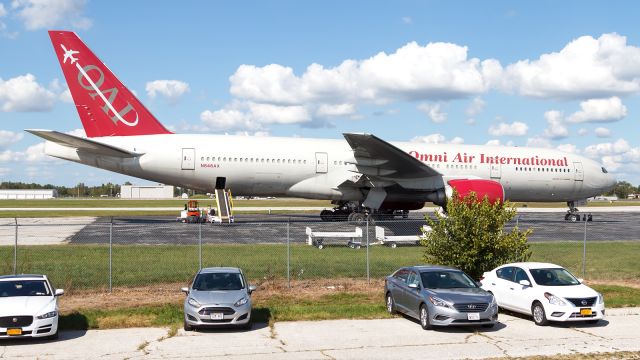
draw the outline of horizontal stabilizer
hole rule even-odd
[[[92,140],[63,133],[49,130],[25,129],[25,131],[29,132],[46,140],[56,143],[60,145],[77,149],[79,151],[87,152],[99,155],[126,158],[130,158],[142,155],[142,154],[133,152],[110,145],[105,144]]]

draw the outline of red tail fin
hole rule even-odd
[[[80,39],[75,33],[66,31],[49,31],[53,46],[60,63],[72,96],[85,130],[88,137],[164,134],[171,134],[142,104],[91,51]]]

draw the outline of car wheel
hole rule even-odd
[[[195,328],[191,325],[187,323],[186,319],[185,318],[183,325],[184,330],[187,331],[193,331],[194,329]]]
[[[434,327],[430,324],[429,315],[427,307],[424,303],[420,307],[419,316],[420,314],[420,321],[421,327],[425,330],[430,330]]]
[[[247,323],[240,326],[242,328],[240,329],[247,330],[251,330],[252,326],[252,323],[250,319],[248,323],[247,321]]]
[[[392,314],[396,314],[395,305],[395,303],[391,294],[392,293],[387,293],[386,298],[386,308],[388,313],[394,315]]]
[[[546,314],[544,308],[541,303],[537,302],[535,302],[532,307],[532,314],[535,324],[539,326],[545,326],[549,324],[549,322],[546,317]]]

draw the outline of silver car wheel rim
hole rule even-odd
[[[423,307],[422,309],[421,307],[420,318],[423,326],[426,326],[427,324],[427,312],[425,308]]]
[[[390,312],[393,310],[393,302],[391,296],[388,296],[387,299],[387,311]]]
[[[534,314],[534,320],[539,323],[543,321],[543,311],[541,307],[540,306],[536,306],[535,308],[534,306],[533,316]]]

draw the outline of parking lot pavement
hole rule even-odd
[[[0,341],[0,358],[36,358],[69,359],[101,358],[110,359],[176,359],[180,358],[235,359],[271,359],[278,360],[301,359],[387,359],[391,358],[414,359],[436,358],[441,359],[504,357],[627,351],[640,351],[640,332],[636,331],[640,319],[640,308],[609,309],[606,319],[595,325],[581,324],[559,324],[539,328],[528,318],[500,313],[500,323],[494,329],[474,328],[443,328],[433,331],[423,331],[418,323],[404,318],[369,320],[337,320],[294,322],[277,322],[272,329],[263,324],[257,324],[249,331],[226,329],[192,332],[179,331],[176,336],[168,336],[168,329],[150,328],[88,331],[84,332],[63,332],[59,341]]]

